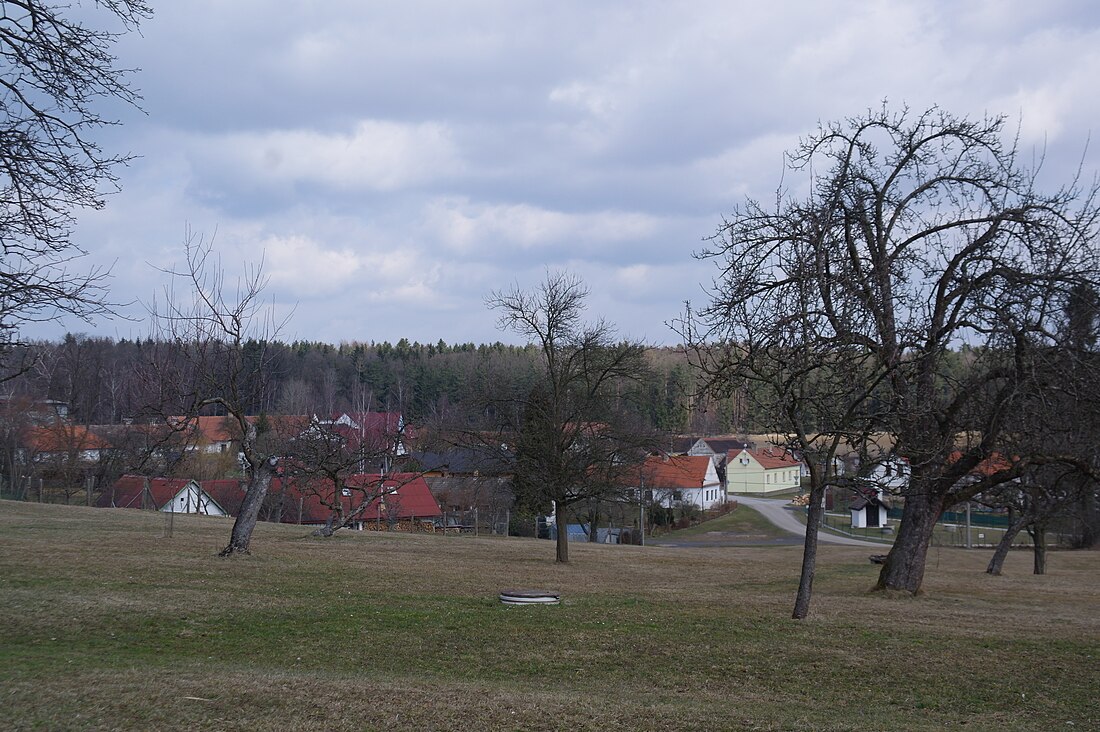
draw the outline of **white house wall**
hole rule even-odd
[[[215,516],[224,516],[228,515],[209,496],[193,483],[190,483],[160,509],[163,512],[201,514]]]
[[[741,462],[741,456],[727,462],[727,490],[731,493],[762,494],[798,489],[801,485],[801,464],[794,464],[780,468],[766,469],[749,454],[747,466]]]
[[[868,480],[880,488],[895,494],[902,493],[908,486],[910,469],[908,464],[903,461],[894,459],[886,463],[879,463],[873,466],[868,475]]]
[[[670,508],[688,504],[707,510],[723,502],[723,495],[720,485],[716,483],[714,485],[710,485],[699,488],[675,489],[663,489],[656,492],[655,499],[659,505]],[[681,497],[677,501],[674,497],[675,493],[679,493]]]
[[[869,506],[865,508],[858,510],[853,509],[850,511],[852,519],[851,524],[852,528],[868,528],[867,523],[867,517],[868,511],[874,510],[879,512],[879,521],[878,528],[887,525],[888,512],[884,506]]]

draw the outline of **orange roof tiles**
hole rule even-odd
[[[802,463],[788,451],[780,448],[767,448],[763,449],[731,450],[727,459],[731,461],[743,452],[747,452],[754,459],[766,470],[798,467]]]
[[[31,428],[26,434],[25,443],[29,449],[39,453],[53,452],[57,453],[73,451],[78,452],[107,449],[111,447],[108,442],[83,426],[77,425],[72,425],[62,422],[56,422],[49,425]]]
[[[675,456],[649,456],[641,469],[641,477],[647,488],[668,489],[686,489],[699,488],[706,485],[707,474],[712,462],[709,456],[697,456],[677,455]],[[716,479],[711,484],[717,485]]]

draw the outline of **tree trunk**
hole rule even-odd
[[[595,509],[589,513],[589,520],[588,542],[591,543],[596,543],[598,536],[598,529],[597,529],[599,518],[599,513],[598,509]]]
[[[875,588],[877,590],[901,590],[916,594],[920,592],[929,547],[936,523],[942,512],[942,499],[934,499],[925,493],[915,493],[907,496],[903,514],[895,542],[885,561]]]
[[[331,513],[324,526],[320,527],[313,532],[311,535],[325,537],[331,537],[335,532],[334,525],[337,519],[337,513]]]
[[[250,550],[250,541],[273,476],[273,469],[269,460],[262,460],[257,462],[232,530],[230,543],[220,552],[219,556],[229,556],[235,554],[248,554]]]
[[[1078,508],[1078,512],[1080,520],[1080,529],[1074,543],[1074,548],[1091,548],[1100,543],[1100,492],[1091,485],[1087,485],[1082,492]]]
[[[1045,527],[1038,523],[1028,527],[1028,532],[1032,540],[1033,546],[1033,574],[1037,575],[1041,575],[1045,574],[1046,564],[1046,534]]]
[[[803,559],[799,585],[792,617],[794,619],[805,619],[808,614],[816,565],[816,556],[818,545],[818,535],[823,513],[824,486],[812,488],[810,492],[807,517],[807,528],[805,537]]]
[[[1019,517],[1009,525],[1002,539],[996,548],[994,553],[986,569],[986,573],[993,575],[1000,576],[1002,573],[1003,564],[1011,547],[1011,545],[1021,529],[1023,529],[1027,521],[1027,517],[1025,513]]]
[[[555,505],[555,521],[557,530],[556,549],[556,562],[561,563],[568,563],[568,525],[564,506],[559,501]]]

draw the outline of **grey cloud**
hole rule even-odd
[[[1093,88],[1100,71],[1100,13],[1091,2],[826,2],[592,2],[518,3],[508,1],[372,3],[197,0],[162,4],[155,19],[117,48],[121,65],[143,67],[135,82],[145,93],[147,115],[124,113],[124,126],[104,132],[105,144],[144,156],[122,173],[123,190],[104,210],[83,215],[80,236],[96,262],[115,262],[117,301],[143,297],[157,284],[144,260],[160,265],[178,259],[185,222],[209,233],[217,229],[227,264],[268,253],[278,301],[300,303],[292,326],[296,334],[325,339],[493,340],[501,338],[482,302],[493,287],[537,281],[545,268],[573,267],[593,288],[592,308],[633,334],[667,342],[675,339],[663,325],[714,271],[690,256],[743,196],[769,199],[781,181],[783,151],[823,120],[850,115],[881,103],[941,104],[956,113],[1021,115],[1023,154],[1046,154],[1044,176],[1056,183],[1074,174],[1100,105]],[[1095,146],[1084,157],[1086,173],[1100,168]],[[295,261],[308,263],[309,280],[294,281]]]

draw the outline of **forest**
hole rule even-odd
[[[34,425],[56,420],[59,408],[71,430],[86,430],[112,446],[92,465],[74,459],[59,462],[82,465],[81,476],[60,474],[65,470],[34,470],[36,479],[46,477],[46,494],[69,501],[92,479],[95,486],[105,486],[126,472],[162,472],[208,479],[232,475],[237,467],[227,460],[171,465],[149,463],[152,445],[135,441],[125,425],[163,425],[167,415],[189,413],[155,367],[157,362],[186,362],[189,345],[153,339],[131,340],[70,333],[59,341],[35,341],[9,351],[0,401],[0,431],[4,495],[27,497],[19,476],[28,476],[27,433]],[[426,439],[435,430],[491,423],[491,415],[477,414],[498,395],[522,392],[536,379],[537,349],[503,344],[392,343],[330,343],[246,340],[242,346],[243,358],[258,367],[242,369],[245,413],[252,415],[282,415],[337,414],[343,411],[397,412]],[[618,385],[621,401],[638,429],[658,435],[746,432],[756,427],[740,398],[711,399],[697,393],[686,354],[673,348],[649,348],[644,355],[647,367],[636,379]],[[201,411],[208,415],[225,414],[214,405]],[[70,433],[69,446],[75,450],[80,440]]]
[[[420,344],[402,339],[396,343],[342,343],[337,345],[315,342],[245,341],[244,358],[265,358],[262,380],[257,370],[248,371],[258,380],[243,390],[252,397],[246,407],[248,414],[282,414],[333,413],[346,410],[401,412],[412,425],[441,420],[469,403],[471,395],[483,395],[493,381],[498,389],[502,383],[523,383],[531,379],[536,357],[534,348],[501,344]],[[162,385],[151,382],[146,367],[155,349],[159,358],[183,358],[170,352],[183,347],[170,343],[70,334],[60,341],[36,341],[21,349],[10,361],[25,366],[2,385],[6,400],[55,401],[67,404],[70,421],[84,425],[108,425],[145,420],[159,412],[158,394]],[[643,423],[663,434],[751,432],[767,423],[746,412],[744,399],[712,399],[697,392],[687,358],[681,350],[666,347],[649,349],[645,357],[649,367],[639,383],[628,385],[631,404]]]

